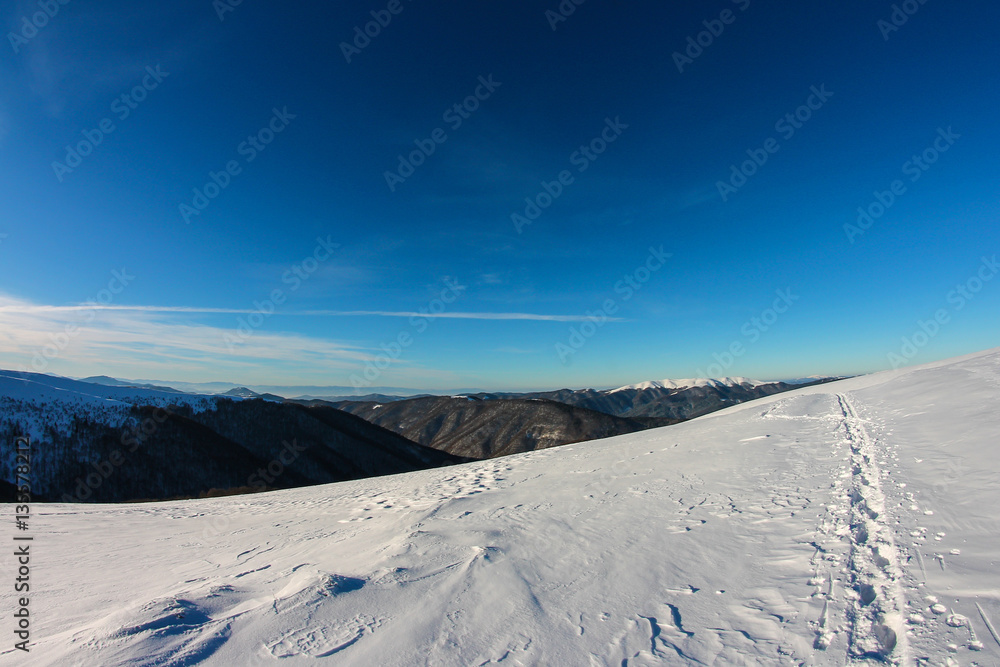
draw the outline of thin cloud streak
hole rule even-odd
[[[238,377],[248,382],[270,377],[345,376],[376,359],[376,352],[335,340],[305,336],[293,333],[258,330],[235,344],[229,345],[225,336],[234,334],[233,329],[174,322],[169,314],[129,309],[102,308],[99,316],[81,314],[92,308],[68,307],[62,310],[10,298],[0,294],[0,367],[74,375],[113,374],[126,375],[138,373],[157,376],[167,373],[201,377]],[[400,359],[397,365],[402,371],[410,362]]]
[[[291,316],[311,316],[352,317],[363,316],[404,318],[419,317],[431,319],[508,320],[566,322],[582,322],[591,319],[584,315],[552,315],[528,313],[516,313],[444,312],[438,313],[411,311],[361,311],[310,310],[306,311],[282,311],[275,314]],[[34,305],[0,305],[0,312],[31,314],[89,311],[125,311],[155,313],[217,314],[252,314],[259,311],[252,309],[238,309],[176,306],[106,305],[92,303],[66,306]],[[606,321],[617,322],[626,322],[625,318],[607,317]]]
[[[545,321],[562,322],[578,322],[590,320],[588,316],[566,315],[549,315],[526,313],[493,313],[453,312],[433,313],[402,311],[304,311],[297,314],[308,315],[353,316],[412,317],[451,319],[501,320]],[[623,322],[628,321],[623,318],[608,317],[607,321]]]

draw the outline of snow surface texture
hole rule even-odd
[[[324,663],[351,665],[843,665],[847,664],[988,665],[1000,664],[1000,520],[1000,424],[995,413],[1000,387],[1000,349],[970,357],[811,387],[740,405],[676,426],[443,469],[250,496],[123,506],[35,505],[31,615],[35,644],[29,657],[0,646],[0,663],[35,665],[288,665]],[[3,555],[3,580],[13,582],[14,558]],[[0,586],[2,609],[14,608],[12,588]]]

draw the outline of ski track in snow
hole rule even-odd
[[[898,381],[861,378],[800,390],[664,429],[435,470],[259,495],[208,500],[114,506],[38,505],[34,519],[39,580],[32,602],[36,646],[26,661],[0,646],[0,664],[169,666],[214,665],[570,665],[574,667],[673,665],[1000,665],[1000,581],[996,568],[997,455],[988,447],[1000,441],[992,415],[1000,369],[1000,352],[973,360],[895,373]],[[948,402],[958,387],[975,393],[973,401]],[[10,555],[0,558],[0,574],[10,577]],[[11,592],[0,590],[0,605],[11,606]]]

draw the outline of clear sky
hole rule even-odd
[[[765,3],[761,0],[435,3],[425,0],[276,3],[72,1],[65,4],[20,0],[3,4],[0,78],[0,366],[64,374],[269,384],[513,388],[604,386],[671,377],[740,375],[765,379],[864,372],[1000,346],[1000,280],[992,260],[1000,251],[1000,54],[997,3],[928,1],[888,2]]]

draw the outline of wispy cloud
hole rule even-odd
[[[433,319],[508,320],[563,322],[581,322],[589,319],[584,315],[559,315],[511,312],[449,312],[435,313],[415,311],[381,311],[359,310],[353,311],[331,310],[304,310],[300,311],[282,311],[280,315],[293,316],[340,317],[357,317],[361,316],[405,318],[418,317]],[[71,313],[85,311],[111,311],[145,313],[216,314],[254,314],[257,310],[204,307],[82,304],[58,306],[21,303],[12,303],[0,301],[0,313],[43,314]],[[623,318],[609,317],[607,321],[627,321]]]
[[[356,316],[405,317],[405,318],[416,317],[447,319],[544,321],[553,322],[580,322],[589,320],[588,316],[578,315],[554,315],[527,313],[482,312],[455,312],[431,313],[408,311],[303,311],[297,314],[306,315]],[[625,321],[624,318],[608,318],[608,321]]]
[[[484,284],[491,285],[500,285],[504,283],[502,276],[498,273],[486,273],[479,276],[480,281]]]
[[[124,308],[111,306],[47,306],[0,295],[0,366],[11,369],[83,375],[102,373],[129,376],[140,374],[152,377],[230,378],[257,379],[341,376],[354,371],[375,357],[375,351],[338,341],[283,332],[258,331],[235,346],[227,345],[226,338],[233,330],[213,326],[176,321],[171,314],[193,312],[189,309]],[[244,312],[219,309],[194,309],[194,312]]]
[[[258,311],[244,309],[83,303],[71,305],[39,304],[0,293],[0,368],[55,373],[74,376],[105,374],[121,377],[182,378],[191,381],[223,380],[251,384],[346,384],[350,375],[363,369],[383,352],[376,344],[353,343],[274,330],[273,325],[256,331],[232,345],[234,330],[191,319],[198,315],[249,315]],[[305,317],[335,317],[442,318],[476,320],[508,320],[530,322],[580,322],[586,317],[513,312],[466,313],[425,313],[417,311],[362,311],[304,310],[280,313]],[[422,366],[419,359],[403,357],[394,361],[385,381],[403,386],[456,381],[449,373]]]

